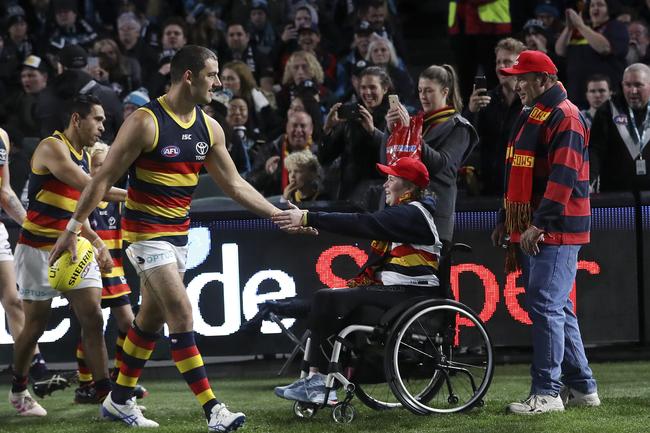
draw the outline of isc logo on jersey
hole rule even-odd
[[[180,149],[179,147],[174,145],[170,145],[165,147],[161,149],[161,152],[162,156],[169,158],[173,158],[178,156],[179,154],[180,156]]]

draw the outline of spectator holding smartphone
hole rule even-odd
[[[478,173],[481,185],[481,193],[488,195],[503,195],[503,183],[505,163],[505,150],[511,126],[521,110],[522,104],[515,91],[515,79],[504,75],[499,72],[500,68],[512,66],[520,52],[525,49],[524,43],[512,38],[505,38],[498,42],[495,48],[496,62],[496,73],[499,84],[488,91],[485,85],[475,85],[468,104],[463,113],[476,129],[479,136],[479,162]]]
[[[430,174],[429,188],[435,193],[437,200],[434,218],[443,246],[443,254],[450,248],[453,236],[455,206],[457,191],[457,180],[458,170],[462,165],[478,142],[477,133],[468,120],[461,116],[462,104],[456,71],[451,65],[431,65],[420,74],[418,84],[418,93],[423,112],[422,144],[420,157]],[[389,109],[386,117],[387,125],[391,130],[399,124],[407,125],[412,121],[405,107],[400,104],[396,107]]]
[[[336,104],[331,108],[325,122],[323,141],[318,153],[320,162],[325,165],[330,164],[339,157],[341,157],[339,187],[333,197],[343,200],[364,200],[368,189],[374,184],[381,184],[383,179],[376,171],[376,163],[380,162],[380,154],[383,137],[382,131],[385,127],[385,117],[388,110],[388,94],[393,91],[392,82],[387,72],[382,67],[368,67],[359,74],[359,85],[360,103]]]

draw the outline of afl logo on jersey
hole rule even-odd
[[[195,147],[198,154],[196,157],[196,160],[199,161],[205,160],[206,154],[208,153],[209,147],[207,143],[203,142],[198,142]]]
[[[161,151],[162,156],[169,158],[173,158],[179,155],[180,155],[180,149],[179,147],[174,145],[170,145],[163,148]]]
[[[7,153],[6,149],[0,149],[0,163],[5,163],[7,160]]]
[[[116,223],[116,218],[112,216],[110,218],[109,216],[108,222],[110,227],[115,227]]]

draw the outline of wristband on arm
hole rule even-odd
[[[82,226],[83,224],[73,218],[71,218],[68,222],[66,226],[66,230],[77,235],[81,234]]]

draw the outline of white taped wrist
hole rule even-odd
[[[81,231],[82,227],[82,223],[78,221],[73,218],[71,218],[68,222],[66,226],[66,230],[73,233],[78,235]]]

